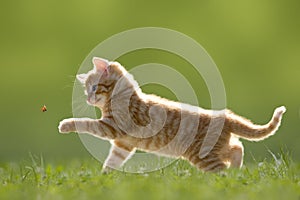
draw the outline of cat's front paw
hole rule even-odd
[[[66,119],[62,120],[59,124],[58,128],[60,133],[67,133],[74,132],[76,131],[75,122],[73,119]]]

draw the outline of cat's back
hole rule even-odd
[[[210,113],[210,111],[197,106],[194,106],[189,104],[171,100],[155,95],[151,94],[143,94],[141,97],[149,106],[150,107],[154,105],[158,105],[167,110],[169,110],[175,112],[181,112],[182,114],[201,115],[199,114],[209,115]]]

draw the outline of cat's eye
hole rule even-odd
[[[95,92],[97,90],[98,86],[99,85],[93,85],[92,88],[92,92]]]

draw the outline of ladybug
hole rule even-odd
[[[47,110],[47,108],[44,104],[41,109],[42,112],[46,112]]]

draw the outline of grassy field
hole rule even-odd
[[[178,161],[166,168],[155,172],[144,174],[131,174],[120,172],[116,172],[106,175],[101,174],[101,168],[100,163],[92,159],[83,161],[78,160],[46,163],[42,158],[31,156],[31,159],[18,163],[2,163],[0,166],[0,199],[57,199],[140,199],[218,199],[222,197],[224,199],[265,199],[286,199],[291,200],[300,198],[300,165],[292,162],[287,154],[280,154],[272,159],[257,163],[247,164],[240,170],[228,170],[219,174],[204,173],[197,170],[184,161]]]

